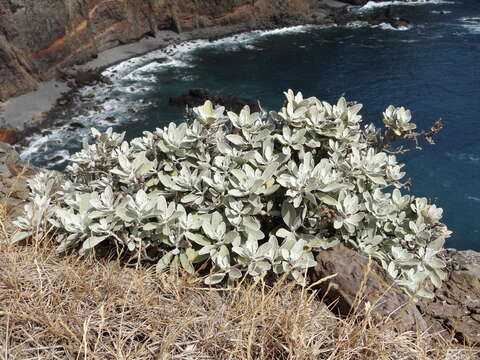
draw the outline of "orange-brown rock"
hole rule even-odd
[[[15,130],[11,129],[4,128],[0,128],[0,142],[3,142],[12,145],[18,142],[22,139],[22,137],[21,133]]]

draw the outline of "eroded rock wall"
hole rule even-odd
[[[301,23],[308,22],[315,18],[315,13],[324,6],[320,0],[280,0],[276,1],[264,0],[0,0],[0,101],[33,90],[38,82],[54,77],[57,69],[88,60],[95,54],[103,50],[136,40],[147,34],[151,35],[160,30],[188,31],[209,26],[243,24],[254,26],[260,22],[288,17]]]

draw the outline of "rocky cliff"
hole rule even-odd
[[[168,29],[181,32],[218,25],[234,25],[243,24],[249,27],[259,27],[265,22],[282,23],[312,23],[332,12],[332,0],[125,0],[0,0],[0,101],[33,90],[39,82],[54,77],[58,69],[89,60],[101,51],[147,36],[153,36],[160,30]]]

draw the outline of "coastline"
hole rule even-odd
[[[137,41],[108,49],[99,53],[97,57],[83,64],[73,66],[68,70],[75,71],[94,71],[101,72],[110,67],[133,58],[164,48],[170,45],[201,39],[216,39],[229,36],[247,31],[255,30],[246,25],[216,26],[178,34],[172,31],[159,31],[156,37],[143,38]],[[72,93],[78,89],[71,88],[64,82],[53,79],[39,83],[38,89],[22,95],[8,99],[6,102],[0,103],[0,126],[15,129],[23,133],[35,132],[44,123],[50,112],[54,111],[59,99]]]
[[[362,12],[362,7],[335,0],[325,0],[323,4],[327,6],[322,13],[317,13],[314,21],[306,21],[305,18],[267,20],[255,23],[244,22],[233,25],[215,25],[178,33],[171,30],[157,30],[155,37],[145,35],[139,39],[101,51],[95,57],[81,64],[77,64],[65,69],[60,73],[78,74],[78,72],[91,71],[98,74],[118,64],[170,46],[175,47],[188,42],[198,40],[212,41],[256,30],[265,31],[298,26],[347,26],[360,20],[364,20],[372,26],[377,26],[381,22],[395,21],[396,20],[374,12]],[[0,128],[5,127],[19,132],[22,140],[15,144],[17,150],[28,145],[28,137],[41,132],[59,123],[58,115],[69,109],[73,104],[73,97],[86,85],[70,86],[64,81],[53,79],[39,83],[37,90],[0,102]],[[381,8],[388,8],[391,6],[383,4]],[[60,123],[69,123],[63,119]]]
[[[352,5],[352,1],[323,0],[316,11],[299,17],[275,17],[252,22],[245,20],[235,24],[215,25],[197,28],[179,33],[172,30],[157,30],[155,36],[144,34],[139,38],[131,40],[127,43],[111,47],[98,53],[92,58],[85,62],[58,70],[59,72],[94,71],[101,72],[110,67],[120,63],[172,45],[200,39],[218,39],[249,31],[260,30],[268,30],[301,25],[309,25],[330,26],[335,25],[344,26],[351,22],[359,20],[365,20],[372,25],[378,25],[381,21],[393,24],[397,19],[370,11],[372,7],[368,1],[364,6]],[[63,106],[58,106],[59,99],[63,102],[81,86],[71,88],[64,82],[53,79],[39,83],[36,90],[9,99],[0,103],[0,128],[4,127],[21,132],[23,138],[41,129],[49,126],[52,122],[53,113],[62,110]],[[406,4],[406,0],[380,2],[378,6],[374,6],[375,10],[381,8],[386,9],[399,3]],[[418,4],[431,3],[435,4],[438,0],[418,0],[412,2]]]

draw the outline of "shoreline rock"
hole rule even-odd
[[[238,113],[242,110],[244,106],[248,105],[252,112],[260,112],[261,110],[259,104],[257,102],[234,95],[220,95],[211,93],[208,89],[198,88],[190,89],[188,93],[180,96],[173,96],[169,98],[169,105],[176,107],[184,107],[188,106],[190,108],[202,105],[208,100],[212,101],[215,104],[220,105],[225,107],[227,111],[232,111]]]
[[[21,213],[23,205],[29,196],[29,190],[27,183],[28,179],[38,171],[38,168],[25,164],[21,160],[18,154],[11,145],[0,141],[0,204],[7,213],[12,219],[16,217]]]

